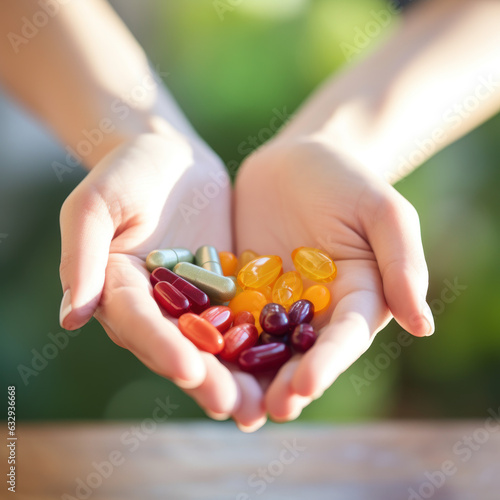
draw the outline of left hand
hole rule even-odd
[[[394,316],[401,326],[416,336],[430,335],[434,328],[432,316],[425,300],[428,284],[428,274],[421,241],[418,216],[414,208],[391,186],[367,169],[354,165],[321,140],[307,138],[302,140],[272,141],[251,156],[242,166],[237,179],[235,197],[237,251],[251,249],[261,254],[282,256],[285,270],[293,270],[290,254],[294,249],[303,245],[324,249],[337,264],[337,278],[328,285],[332,295],[331,306],[316,326],[321,333],[317,341],[307,353],[295,356],[281,368],[265,392],[266,408],[271,418],[280,421],[295,419],[305,406],[318,397],[368,348],[374,337]]]

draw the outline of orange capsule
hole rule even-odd
[[[243,267],[251,261],[254,260],[259,257],[259,254],[251,250],[244,250],[240,255],[238,260],[239,264],[238,270],[242,269]]]
[[[285,273],[279,277],[274,285],[272,293],[272,302],[280,304],[287,309],[295,302],[300,299],[303,291],[303,283],[299,273],[295,271],[292,271]]]
[[[235,276],[237,272],[238,266],[238,260],[236,256],[232,252],[222,251],[218,253],[222,269],[224,276]]]
[[[237,278],[238,282],[243,289],[259,289],[269,285],[275,281],[282,271],[282,259],[278,256],[269,255],[271,256],[261,256],[245,265],[239,272]]]
[[[305,300],[308,300],[313,303],[315,313],[321,312],[328,308],[331,302],[331,294],[329,290],[326,286],[322,285],[313,285],[304,291],[301,298]]]
[[[217,354],[223,350],[224,346],[224,339],[220,332],[207,320],[193,313],[186,313],[179,317],[178,324],[179,330],[199,349],[213,354]]]
[[[309,247],[299,247],[292,252],[292,258],[295,268],[305,277],[317,282],[324,283],[330,282],[335,278],[337,270],[333,260],[326,254],[318,249]]]
[[[253,315],[258,332],[261,333],[262,329],[259,322],[259,318],[262,308],[266,305],[267,301],[265,297],[262,293],[255,290],[245,290],[230,301],[229,306],[233,311],[236,314],[242,311],[249,311]]]

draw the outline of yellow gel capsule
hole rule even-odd
[[[292,259],[295,267],[300,274],[305,277],[317,282],[324,283],[330,282],[335,278],[337,270],[333,260],[327,255],[318,249],[309,247],[301,247],[296,249],[292,253]]]
[[[328,308],[331,302],[331,294],[329,290],[326,286],[322,285],[313,285],[304,291],[301,298],[309,301],[313,303],[315,313],[321,312]]]
[[[239,258],[238,261],[239,266],[238,267],[238,271],[242,269],[245,265],[259,257],[259,254],[251,250],[246,250],[241,253]]]
[[[282,259],[278,256],[263,256],[255,259],[244,266],[239,272],[237,278],[238,282],[243,289],[259,289],[273,283],[280,274],[282,270]]]
[[[272,296],[272,291],[273,289],[271,285],[267,285],[256,290],[263,294],[266,298],[267,302],[271,302],[273,301]]]
[[[256,290],[244,290],[234,297],[229,303],[229,307],[235,315],[239,312],[243,311],[247,311],[251,312],[255,319],[255,324],[260,334],[262,330],[259,322],[260,312],[264,306],[268,302],[265,296],[260,292]]]
[[[295,271],[291,271],[286,273],[285,273],[278,278],[274,285],[272,293],[272,302],[283,305],[287,309],[295,302],[300,299],[303,291],[303,284],[299,273]]]

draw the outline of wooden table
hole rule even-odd
[[[3,478],[0,498],[19,498],[24,500],[89,498],[93,500],[156,499],[232,499],[239,500],[262,499],[289,500],[293,499],[388,500],[431,498],[435,500],[500,500],[500,422],[485,430],[485,421],[426,423],[377,423],[361,425],[290,424],[266,426],[255,434],[245,435],[228,422],[158,423],[151,418],[139,422],[121,423],[76,423],[18,424],[16,448],[16,496],[8,492]],[[2,445],[0,454],[3,468],[7,461],[7,447]]]

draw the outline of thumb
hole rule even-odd
[[[96,188],[91,186],[87,183],[88,177],[73,191],[63,204],[60,215],[61,241],[61,252],[60,275],[63,291],[63,297],[60,310],[60,323],[63,328],[73,330],[81,327],[92,317],[99,302],[103,287],[110,246],[115,230],[114,222],[108,206]]]
[[[428,286],[428,272],[421,239],[419,217],[413,206],[391,186],[384,186],[382,196],[371,210],[365,210],[363,225],[370,244],[375,254],[382,279],[385,298],[389,308],[398,323],[406,330],[417,337],[431,335],[434,331],[434,322],[431,311],[426,301],[426,297]]]

